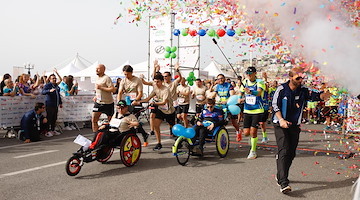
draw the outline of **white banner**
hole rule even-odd
[[[45,95],[40,95],[35,98],[31,98],[27,96],[5,97],[0,97],[0,127],[5,128],[9,127],[20,126],[20,122],[23,115],[28,111],[34,109],[35,103],[45,101]],[[58,118],[57,122],[72,122],[89,121],[91,120],[92,110],[94,104],[92,100],[94,96],[69,96],[67,97],[62,97],[63,108],[59,108]]]

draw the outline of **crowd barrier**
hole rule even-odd
[[[5,97],[0,97],[0,127],[5,128],[11,127],[20,126],[20,122],[23,115],[28,111],[34,109],[35,102],[45,102],[45,95],[40,95],[35,98],[31,98],[27,96]],[[90,121],[91,119],[93,104],[93,95],[89,96],[74,96],[62,97],[63,108],[59,108],[58,118],[58,122],[77,122]]]

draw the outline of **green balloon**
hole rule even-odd
[[[216,33],[214,29],[211,29],[207,31],[208,36],[213,37],[214,37]]]
[[[181,33],[183,36],[187,36],[188,34],[188,29],[183,29]]]
[[[171,47],[170,46],[166,46],[165,49],[166,52],[171,52]]]
[[[193,84],[193,81],[189,81],[188,84],[191,86],[193,86],[194,82]]]
[[[170,58],[170,53],[168,52],[166,52],[164,56],[166,58]]]
[[[174,52],[178,49],[176,48],[178,47],[174,46],[172,47],[171,48],[171,52]]]
[[[170,56],[170,57],[174,59],[175,57],[176,59],[176,54],[175,53],[171,53]]]
[[[190,78],[194,77],[194,72],[190,72],[189,75]]]

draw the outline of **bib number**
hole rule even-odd
[[[122,121],[121,119],[113,118],[112,118],[110,122],[110,126],[113,127],[115,127],[119,128]]]
[[[199,101],[203,101],[204,99],[204,95],[196,95],[196,99]]]
[[[177,100],[179,104],[184,103],[185,102],[185,98],[181,97],[177,97],[179,98]]]
[[[163,110],[168,110],[168,104],[167,103],[165,104],[157,107],[160,109]]]
[[[256,101],[256,96],[246,96],[245,102],[250,105],[255,105]]]
[[[125,93],[125,96],[129,96],[130,98],[130,100],[134,100],[136,97],[137,96],[136,93]]]

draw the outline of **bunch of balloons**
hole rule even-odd
[[[236,105],[238,102],[239,96],[237,95],[234,95],[230,96],[230,97],[227,102],[227,105],[229,110],[232,115],[236,115],[240,113],[241,111],[240,107]]]
[[[177,48],[176,46],[170,47],[171,46],[166,46],[165,48],[165,52],[166,51],[164,56],[166,57],[164,58],[171,58],[173,59],[177,57],[175,56],[177,56],[175,52],[176,52]]]
[[[196,80],[196,77],[194,76],[194,72],[190,72],[188,77],[186,79],[189,85],[192,86],[193,85],[195,80]]]
[[[235,30],[232,28],[226,29],[220,28],[216,30],[214,29],[200,29],[198,30],[185,28],[180,31],[179,29],[174,29],[173,33],[175,36],[179,36],[181,34],[182,36],[186,36],[188,35],[193,36],[193,37],[198,35],[201,36],[205,36],[206,34],[211,37],[222,37],[226,35],[230,36],[231,37],[235,35],[236,34],[240,36],[248,32],[245,30],[247,29],[239,28]]]
[[[179,137],[182,136],[186,137],[187,138],[193,138],[195,135],[195,130],[192,128],[186,128],[180,124],[177,124],[172,127],[172,131],[174,135]]]

